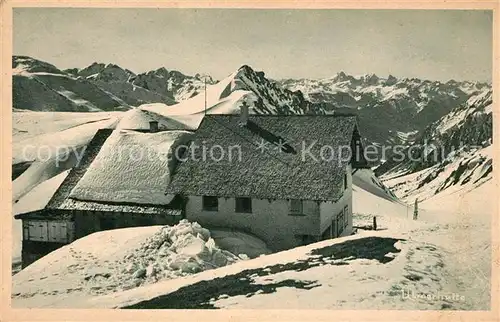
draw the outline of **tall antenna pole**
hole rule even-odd
[[[207,102],[207,89],[206,84],[207,86],[206,81],[206,74],[204,77],[204,93],[205,91],[204,96],[205,94],[204,99],[204,113],[206,116]]]

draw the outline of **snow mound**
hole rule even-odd
[[[35,307],[52,306],[59,301],[61,305],[78,302],[76,300],[103,294],[118,292],[168,279],[174,279],[241,261],[244,256],[239,257],[220,248],[212,238],[210,232],[195,222],[191,223],[182,219],[179,224],[172,226],[156,226],[128,228],[98,232],[80,239],[55,251],[40,259],[13,276],[13,301],[24,307]]]
[[[405,302],[401,297],[401,288],[417,292],[432,292],[439,289],[443,280],[439,250],[431,245],[426,245],[400,238],[380,234],[376,236],[364,235],[352,236],[325,241],[262,257],[176,280],[170,280],[111,295],[91,299],[85,306],[104,308],[165,309],[235,308],[242,309],[292,308],[309,309],[352,308],[361,306],[366,309],[403,307],[410,308],[416,304]],[[438,308],[442,301],[423,301],[416,306],[420,308]]]
[[[272,252],[263,241],[256,237],[236,230],[222,229],[211,229],[211,236],[219,247],[241,257],[255,258],[267,254],[271,254]]]
[[[193,134],[189,131],[166,131],[154,133],[143,133],[132,131],[118,130],[113,132],[102,147],[99,153],[82,178],[72,191],[70,197],[80,200],[110,202],[128,202],[142,204],[168,204],[171,200],[163,193],[170,180],[170,174],[174,167],[177,160],[176,155],[180,153],[177,147],[185,145]]]
[[[184,219],[177,226],[166,226],[149,238],[138,248],[130,251],[125,257],[128,263],[118,275],[118,280],[126,280],[131,277],[143,279],[141,284],[155,282],[161,279],[169,279],[214,268],[221,267],[238,261],[239,257],[219,248],[211,237],[210,232],[196,223],[191,223]]]

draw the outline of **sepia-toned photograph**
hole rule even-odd
[[[12,11],[12,48],[11,97],[12,132],[11,161],[12,214],[5,214],[12,225],[11,306],[16,309],[258,309],[491,311],[492,307],[492,220],[498,201],[493,170],[493,10],[443,10],[207,8],[109,8],[15,7]]]

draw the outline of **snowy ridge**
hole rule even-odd
[[[13,56],[12,60],[13,82],[13,108],[17,108],[38,111],[59,111],[88,112],[118,110],[126,110],[130,107],[125,103],[116,97],[109,94],[94,84],[86,80],[82,80],[71,74],[61,71],[51,64],[28,57],[24,56]]]
[[[358,76],[352,76],[341,72],[333,77],[324,79],[287,79],[279,81],[284,87],[293,90],[300,90],[308,101],[322,104],[327,113],[333,110],[340,109],[355,110],[365,137],[369,142],[376,144],[409,144],[414,138],[397,134],[404,133],[421,132],[431,123],[446,115],[455,108],[465,103],[471,98],[485,91],[491,90],[491,84],[464,81],[460,82],[452,80],[445,83],[414,78],[396,78],[390,74],[386,79],[373,74]]]
[[[404,98],[412,100],[413,105],[417,112],[421,110],[432,98],[439,96],[447,96],[456,97],[475,93],[490,86],[488,84],[475,82],[457,82],[452,80],[446,83],[424,80],[413,78],[404,78],[398,79],[390,74],[387,78],[381,78],[374,74],[368,74],[355,77],[341,72],[334,77],[322,79],[285,79],[279,81],[284,86],[292,90],[299,90],[304,93],[304,96],[314,102],[326,101],[328,97],[333,98],[333,102],[352,106],[355,102],[364,103],[368,103],[374,100],[380,102]],[[340,93],[345,94],[342,102],[335,101],[335,99]],[[360,104],[359,108],[363,108],[363,104]]]
[[[168,71],[164,68],[137,75],[131,71],[114,64],[94,63],[84,68],[73,68],[62,71],[53,65],[27,56],[12,56],[12,62],[14,101],[13,108],[41,111],[79,111],[86,112],[118,110],[122,111],[142,104],[156,102],[171,105],[179,101],[192,97],[202,91],[204,86],[204,81],[200,75],[188,76],[176,71]],[[216,82],[207,76],[207,84],[212,84]]]
[[[488,296],[482,288],[489,287],[489,281],[474,279],[490,263],[487,255],[488,235],[480,226],[486,215],[477,205],[487,205],[489,199],[476,199],[486,194],[476,190],[456,192],[478,213],[473,219],[474,226],[467,225],[468,233],[475,233],[471,247],[465,248],[453,239],[463,232],[464,223],[457,217],[454,209],[445,214],[421,208],[419,221],[408,220],[408,206],[373,193],[385,191],[367,172],[357,176],[367,184],[363,187],[353,186],[353,198],[354,226],[363,226],[377,215],[380,231],[358,231],[357,235],[329,240],[249,260],[242,260],[217,248],[216,234],[209,233],[215,240],[215,247],[204,229],[193,223],[182,222],[173,228],[145,227],[107,231],[92,234],[54,252],[33,264],[13,277],[13,307],[130,308],[227,308],[260,309],[266,308],[321,309],[343,308],[348,309],[457,309],[486,308]],[[219,254],[226,255],[228,265],[207,271],[203,269],[218,266]],[[457,201],[448,195],[438,200],[440,204]],[[405,299],[401,292],[411,293],[412,299]],[[443,225],[433,222],[438,216]],[[453,293],[463,297],[450,298]],[[94,246],[106,243],[106,248]]]
[[[137,108],[166,116],[187,125],[192,128],[197,128],[204,114],[238,114],[242,103],[246,102],[249,107],[250,113],[261,114],[290,114],[323,113],[322,108],[305,100],[300,92],[292,92],[283,88],[278,84],[267,79],[263,72],[257,72],[245,65],[217,83],[212,85],[207,85],[206,98],[205,93],[201,93],[191,98],[171,106],[159,103],[145,104]],[[205,98],[206,100],[206,111],[205,108]]]

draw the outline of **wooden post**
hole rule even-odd
[[[377,230],[377,225],[376,216],[374,216],[373,219],[373,230]]]

